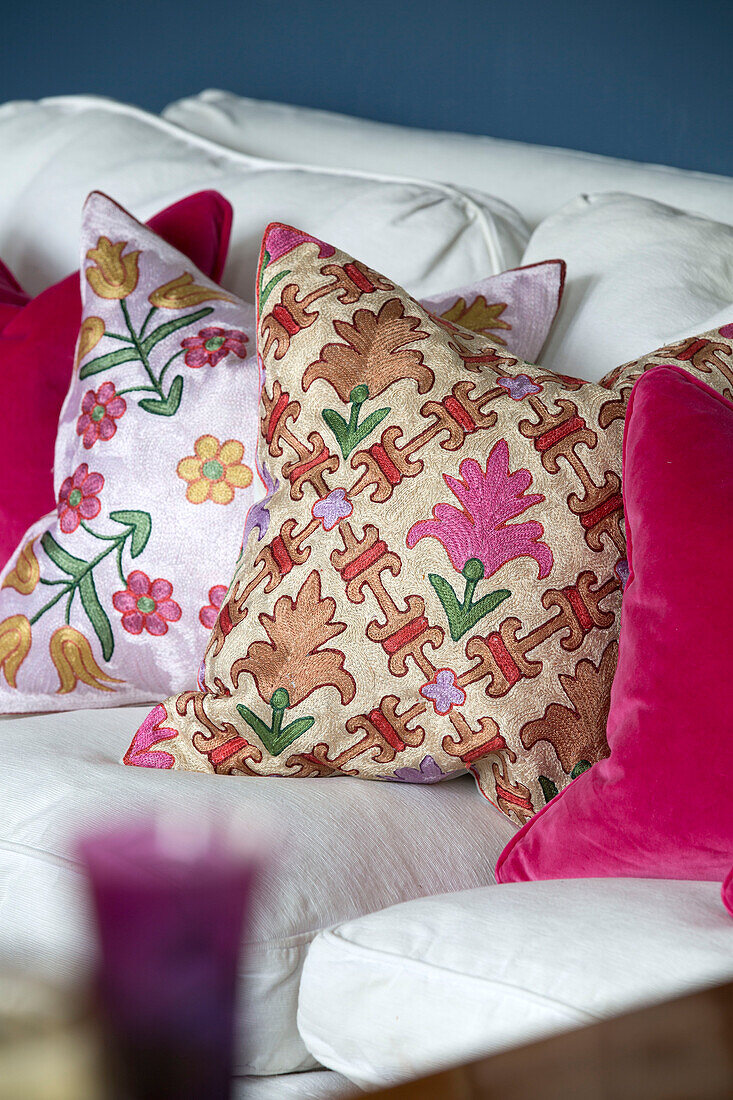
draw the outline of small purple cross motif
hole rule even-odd
[[[623,558],[618,561],[615,567],[615,572],[623,591],[627,585],[630,573],[630,567],[627,559]]]
[[[445,778],[445,774],[431,755],[426,755],[420,763],[419,769],[407,767],[396,769],[393,777],[388,777],[389,779],[407,783],[428,784],[439,782]]]
[[[338,488],[331,491],[328,496],[318,501],[313,505],[312,512],[313,517],[321,520],[325,530],[330,531],[343,519],[351,515],[353,511],[353,506],[350,501],[346,500],[346,489]]]
[[[506,390],[514,400],[520,400],[532,394],[538,393],[542,391],[542,386],[536,383],[525,374],[520,374],[514,378],[506,377],[502,377],[497,380],[498,384]]]
[[[446,715],[454,705],[462,705],[466,698],[466,694],[456,683],[455,673],[449,669],[442,669],[437,671],[435,679],[420,687],[420,694],[432,701],[437,713]]]

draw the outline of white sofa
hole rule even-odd
[[[136,707],[2,719],[0,738],[0,960],[64,978],[79,977],[93,961],[84,890],[73,843],[79,829],[166,804],[185,805],[191,817],[217,812],[269,823],[278,840],[270,875],[256,906],[244,959],[238,1088],[253,1100],[324,1100],[356,1086],[365,1088],[613,1014],[629,1007],[733,975],[733,923],[722,908],[716,883],[581,881],[496,887],[493,863],[516,827],[480,797],[469,778],[427,787],[339,781],[248,780],[121,768],[119,760],[146,709]],[[568,262],[568,281],[560,318],[542,361],[566,373],[598,378],[611,366],[679,335],[733,319],[733,180],[463,135],[430,134],[207,92],[165,109],[166,123],[86,96],[0,109],[0,142],[16,142],[23,152],[0,194],[0,254],[38,289],[73,265],[74,203],[100,185],[144,215],[198,186],[218,186],[235,200],[235,234],[229,276],[241,292],[249,277],[262,220],[299,217],[308,230],[351,235],[335,243],[368,248],[374,266],[396,263],[410,290],[440,290],[505,266],[559,256]],[[44,268],[43,242],[18,229],[37,211],[36,229],[51,245],[52,263]],[[72,158],[81,133],[106,160]],[[49,205],[49,169],[61,198]],[[704,215],[698,219],[648,200]],[[448,181],[446,189],[419,180]]]

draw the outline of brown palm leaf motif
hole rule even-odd
[[[484,295],[478,295],[469,306],[462,296],[456,300],[450,308],[440,315],[443,319],[480,334],[491,336],[495,342],[503,345],[507,343],[496,333],[497,329],[510,330],[512,325],[501,319],[501,315],[507,307],[505,303],[488,303]]]
[[[406,345],[426,339],[429,334],[420,328],[420,318],[405,314],[403,305],[397,297],[388,300],[377,313],[367,309],[356,309],[351,322],[338,319],[333,321],[334,330],[346,343],[328,343],[322,350],[320,358],[305,369],[302,382],[304,392],[317,379],[324,379],[332,386],[343,402],[350,402],[352,392],[356,387],[367,386],[369,398],[374,398],[395,382],[407,378],[415,379],[419,393],[430,391],[434,381],[434,373],[424,364],[422,353],[413,349],[407,349]]]
[[[531,749],[538,741],[548,741],[554,748],[566,774],[585,769],[579,765],[590,765],[610,755],[606,736],[606,725],[610,702],[610,693],[618,656],[618,644],[614,641],[606,647],[598,665],[587,659],[580,660],[573,674],[559,674],[559,681],[572,706],[551,703],[546,709],[543,717],[523,725],[520,735],[524,748]]]
[[[333,620],[336,604],[332,597],[321,598],[321,575],[315,570],[310,573],[294,600],[289,596],[282,596],[276,601],[272,615],[260,614],[259,620],[270,641],[253,641],[249,646],[245,657],[238,659],[231,668],[232,682],[236,690],[242,674],[251,673],[263,702],[270,703],[277,690],[288,692],[288,706],[294,707],[319,688],[330,686],[337,688],[344,706],[354,698],[356,691],[355,679],[344,669],[345,657],[340,650],[321,647],[346,629],[346,624]]]

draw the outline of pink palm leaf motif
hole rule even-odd
[[[464,459],[459,468],[459,479],[444,474],[444,480],[462,507],[440,503],[433,507],[433,519],[414,523],[407,535],[407,546],[413,548],[421,538],[434,537],[443,545],[455,569],[462,574],[466,582],[463,600],[459,601],[450,583],[435,573],[428,576],[447,615],[453,640],[457,640],[512,593],[506,589],[500,589],[486,595],[474,603],[473,596],[480,581],[491,576],[510,561],[523,557],[531,557],[537,562],[540,578],[547,577],[553,565],[553,556],[549,546],[539,540],[545,531],[540,523],[532,520],[513,524],[508,522],[544,500],[541,494],[525,494],[533,479],[526,468],[510,473],[508,447],[505,440],[499,440],[490,452],[485,470],[473,459]]]

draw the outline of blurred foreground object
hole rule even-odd
[[[206,827],[206,822],[161,821],[126,826],[85,839],[79,849],[88,869],[101,946],[98,992],[101,1016],[107,1038],[111,1095],[116,1100],[202,1100],[225,1100],[230,1094],[233,1054],[235,1001],[242,928],[258,865],[253,855],[230,842],[221,830]]]
[[[95,1033],[79,1001],[53,986],[16,974],[0,974],[0,1100],[98,1100],[101,1095],[99,1051]]]

